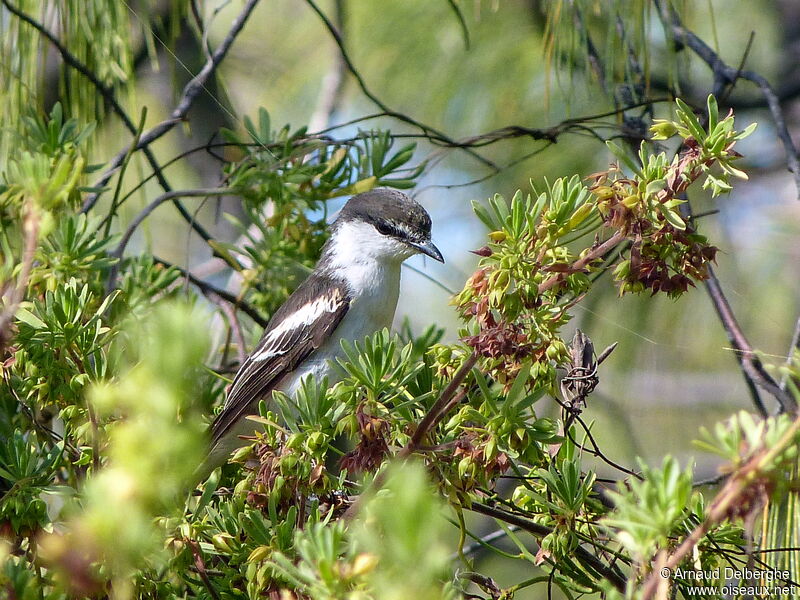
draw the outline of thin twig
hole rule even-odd
[[[194,560],[195,567],[204,585],[214,600],[220,600],[220,596],[218,592],[211,582],[206,567],[199,545],[195,540],[189,539],[187,537],[186,541],[191,550]]]
[[[110,269],[106,286],[106,292],[109,293],[114,288],[124,252],[132,236],[141,223],[159,206],[168,201],[175,202],[178,197],[197,197],[222,196],[231,194],[236,192],[227,188],[220,188],[216,189],[199,189],[171,191],[157,197],[137,215],[125,230],[117,247],[109,256],[117,259]],[[195,221],[194,217],[190,215],[191,223]]]
[[[356,68],[345,47],[343,38],[332,22],[313,0],[306,0],[307,3],[322,21],[334,40],[348,69],[355,79],[363,94],[384,112],[386,116],[389,116],[418,128],[428,135],[435,136],[443,141],[455,143],[444,133],[409,116],[391,109],[370,90],[361,74]],[[471,150],[465,149],[467,153],[485,165],[497,171],[499,167],[492,161]]]
[[[205,84],[225,57],[237,37],[243,28],[259,0],[247,0],[243,9],[234,20],[228,33],[197,75],[187,83],[178,102],[168,118],[146,132],[141,137],[135,149],[142,149],[161,137],[172,129],[183,120],[199,94],[205,88]],[[118,153],[110,162],[107,168],[93,186],[103,188],[122,163],[129,149],[125,148]],[[99,197],[99,193],[93,193],[85,201],[82,208],[82,212],[87,212],[95,205]]]
[[[448,4],[458,20],[464,42],[466,51],[470,49],[471,45],[469,29],[463,13],[457,4],[455,0],[447,0]]]
[[[664,578],[659,574],[668,570],[673,572],[694,549],[710,529],[726,520],[731,512],[741,507],[742,499],[749,493],[754,483],[761,475],[794,441],[800,428],[800,417],[796,417],[780,439],[770,446],[764,446],[731,475],[724,486],[707,508],[705,520],[694,529],[675,550],[657,565],[645,581],[641,591],[643,600],[654,598],[659,586],[664,584]]]
[[[625,239],[625,235],[621,230],[616,232],[609,238],[605,241],[591,249],[585,256],[577,260],[571,265],[567,271],[557,273],[541,283],[538,287],[538,293],[541,294],[563,281],[569,275],[581,271],[594,261],[602,257]]]
[[[221,196],[236,194],[235,190],[228,188],[213,188],[211,189],[193,189],[172,191],[161,195],[156,198],[141,211],[133,220],[125,230],[117,247],[110,255],[116,258],[121,258],[128,243],[134,232],[145,219],[159,206],[170,200],[180,197],[198,197]]]
[[[86,403],[86,407],[91,427],[92,436],[91,437],[92,459],[93,474],[97,474],[100,468],[100,435],[99,422],[92,401],[87,398]],[[66,351],[78,369],[79,373],[85,374],[86,370],[83,362],[73,347],[68,347]]]
[[[180,272],[182,276],[195,286],[205,295],[212,295],[218,297],[232,305],[246,314],[256,323],[263,328],[267,326],[269,321],[248,303],[225,290],[219,288],[197,277],[187,270],[162,259],[152,256],[153,260],[157,263],[168,268],[173,268]]]
[[[797,413],[797,404],[794,398],[785,390],[781,388],[767,372],[742,331],[717,278],[712,268],[709,266],[709,278],[704,282],[707,290],[744,372],[760,387],[776,398],[780,405],[781,411],[793,415]]]
[[[662,20],[671,30],[674,37],[689,48],[710,67],[714,75],[714,95],[720,95],[725,86],[732,85],[740,78],[750,81],[758,86],[766,102],[774,121],[777,133],[783,144],[789,169],[792,173],[799,200],[800,198],[800,160],[797,149],[788,130],[778,96],[769,82],[760,74],[727,65],[712,48],[694,33],[685,27],[676,11],[667,3],[662,0],[654,0]]]
[[[788,368],[794,361],[794,353],[800,350],[800,317],[798,317],[790,344],[785,364]],[[782,377],[780,385],[781,389],[786,390],[789,379],[789,374],[787,371]]]
[[[525,531],[532,534],[538,538],[542,538],[552,533],[552,529],[506,511],[474,502],[468,509],[516,526]],[[605,578],[619,591],[624,591],[626,584],[626,578],[619,570],[606,565],[593,554],[579,545],[574,551],[576,558],[593,569]]]
[[[53,33],[48,30],[45,26],[13,5],[7,0],[1,0],[3,4],[10,12],[35,29],[54,46],[65,64],[72,68],[84,76],[101,95],[131,134],[137,137],[137,127],[124,109],[117,100],[113,89],[106,85],[97,77],[95,73],[84,64],[67,49]],[[144,148],[145,156],[152,167],[160,185],[167,191],[171,188],[162,174],[162,170],[156,158],[149,148]]]
[[[235,312],[233,308],[233,304],[213,293],[208,293],[208,295],[219,307],[225,315],[229,322],[229,326],[235,339],[237,346],[237,357],[240,365],[244,363],[246,359],[246,345],[242,329]]]
[[[410,440],[402,450],[398,453],[398,457],[405,458],[414,452],[421,444],[425,436],[435,427],[445,414],[445,409],[454,397],[458,388],[475,365],[478,358],[477,354],[473,352],[469,355],[465,361],[442,392],[438,399],[427,413],[416,429]]]
[[[507,536],[509,529],[512,533],[521,529],[516,525],[509,525],[508,530],[504,529],[496,530],[479,538],[476,538],[476,541],[465,546],[460,554],[467,556],[473,553],[477,552],[493,542]],[[449,560],[457,560],[459,557],[459,553],[452,554]]]

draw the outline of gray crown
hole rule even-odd
[[[398,237],[418,242],[429,240],[431,233],[431,219],[425,209],[417,202],[405,194],[396,190],[381,188],[377,188],[370,191],[353,196],[342,209],[336,222],[359,220],[372,224],[380,231]]]

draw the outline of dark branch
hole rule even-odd
[[[361,74],[356,68],[345,47],[343,39],[332,22],[313,0],[305,0],[322,21],[334,40],[348,69],[355,79],[364,95],[383,111],[385,115],[389,116],[418,128],[426,134],[446,142],[454,142],[447,135],[436,129],[399,112],[392,110],[370,90]],[[467,150],[469,154],[484,164],[497,171],[497,165],[473,151]]]
[[[97,90],[130,132],[135,136],[138,132],[136,126],[123,108],[116,99],[114,90],[100,81],[93,71],[84,64],[67,49],[54,34],[43,25],[11,4],[8,0],[2,0],[3,5],[13,14],[36,30],[54,46],[65,64],[77,71],[87,79]],[[170,187],[163,175],[160,167],[155,157],[149,148],[144,148],[145,156],[152,167],[160,185],[165,191],[169,191]]]
[[[792,172],[799,199],[800,197],[800,158],[787,128],[778,96],[767,80],[759,74],[751,71],[744,71],[728,65],[699,37],[683,25],[677,13],[666,3],[661,0],[654,0],[662,20],[666,26],[670,27],[672,33],[676,40],[688,47],[711,68],[714,76],[713,94],[718,97],[723,91],[725,87],[734,85],[738,79],[744,79],[750,81],[758,86],[767,103],[779,136],[784,146],[788,168]]]
[[[267,326],[269,320],[265,318],[255,309],[245,301],[228,292],[200,279],[185,269],[162,259],[153,256],[153,260],[157,263],[168,268],[173,268],[179,271],[183,277],[187,279],[191,284],[195,286],[205,295],[213,295],[225,301],[246,314],[256,323],[263,328]]]
[[[468,509],[516,526],[539,538],[544,537],[552,533],[552,529],[500,509],[474,502]],[[620,591],[624,591],[627,581],[623,573],[616,569],[606,565],[593,554],[579,545],[575,550],[575,556],[582,563],[590,567],[605,578]]]
[[[794,415],[797,411],[797,405],[793,397],[786,390],[782,389],[766,371],[759,358],[757,357],[740,327],[728,301],[713,270],[709,267],[709,278],[705,283],[706,288],[728,336],[730,342],[735,351],[743,371],[752,381],[777,399],[781,407],[781,411]],[[758,409],[763,413],[767,410],[761,405]]]
[[[794,358],[794,353],[800,351],[800,317],[798,317],[795,326],[794,332],[792,337],[787,355],[786,366],[790,366],[793,362]],[[790,377],[787,372],[782,378],[780,386],[785,390],[787,386]]]
[[[204,88],[206,82],[211,76],[224,58],[257,4],[259,0],[247,0],[245,6],[233,22],[231,28],[225,38],[200,71],[184,88],[180,99],[167,120],[160,123],[143,134],[135,150],[143,149],[173,129],[178,123],[182,122],[197,97]],[[108,167],[93,186],[103,188],[122,163],[129,150],[124,148],[111,161]],[[94,193],[88,197],[82,208],[82,212],[87,212],[94,206],[98,199],[100,193]]]
[[[171,191],[157,197],[138,214],[129,225],[123,234],[117,247],[111,255],[117,258],[121,258],[128,243],[134,232],[139,226],[157,207],[166,202],[179,197],[199,197],[222,196],[236,194],[235,190],[227,188],[222,188],[218,189],[195,189]]]

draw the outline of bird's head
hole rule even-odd
[[[363,260],[402,261],[418,253],[424,254],[440,262],[444,262],[442,255],[431,240],[431,219],[425,209],[413,199],[399,191],[380,188],[353,196],[345,205],[334,223],[329,248],[339,256],[346,255]]]

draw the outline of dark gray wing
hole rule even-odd
[[[224,407],[212,425],[212,447],[223,437],[230,427],[250,412],[255,401],[269,396],[281,379],[295,368],[330,337],[348,310],[351,301],[343,283],[314,272],[287,300],[278,310],[270,321],[260,342],[240,367],[228,392]]]

